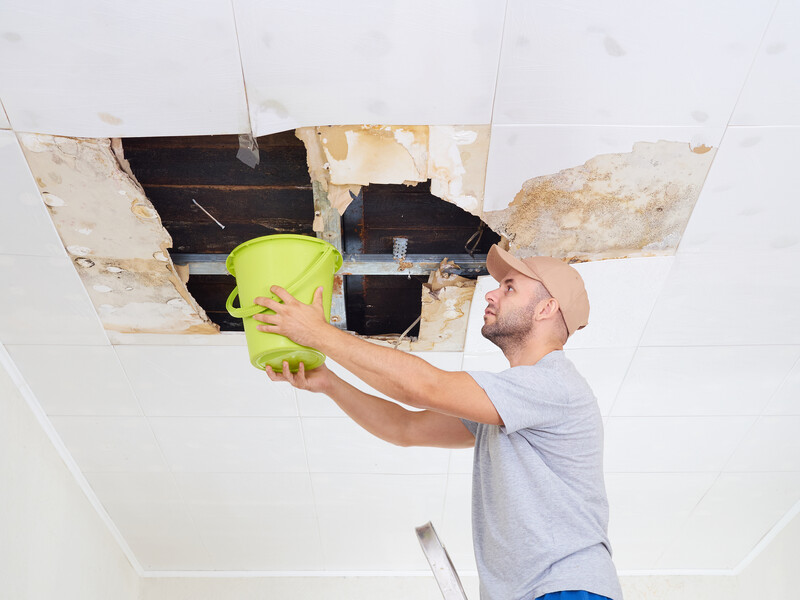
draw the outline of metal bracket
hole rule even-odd
[[[316,232],[317,237],[330,243],[344,255],[343,249],[341,217],[337,209],[331,206],[326,192],[319,181],[312,181],[315,216],[321,218],[323,229]],[[331,309],[331,323],[341,329],[347,330],[343,275],[338,274],[334,276],[334,280]]]

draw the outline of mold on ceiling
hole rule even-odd
[[[28,163],[61,239],[80,276],[104,327],[108,330],[130,333],[156,333],[213,334],[219,331],[191,296],[169,256],[172,239],[162,224],[157,212],[134,177],[124,169],[109,139],[74,138],[34,134],[20,134],[19,138]]]
[[[578,166],[527,180],[507,209],[483,213],[486,224],[509,240],[510,251],[520,257],[540,255],[551,256],[574,262],[614,258],[674,255],[715,155],[715,150],[707,146],[692,147],[688,142],[657,141],[635,143],[631,152],[599,155]]]

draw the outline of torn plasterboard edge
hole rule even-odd
[[[351,196],[335,186],[361,186],[371,184],[400,184],[413,185],[430,179],[433,194],[477,216],[481,214],[490,126],[417,126],[357,125],[342,126],[309,127],[297,129],[296,134],[306,145],[310,176],[315,181],[323,181],[330,196],[344,198],[342,203],[332,201],[342,214]]]
[[[410,345],[413,351],[463,351],[465,342],[468,317],[472,300],[476,287],[476,281],[461,277],[452,271],[458,267],[452,261],[444,258],[436,271],[431,272],[427,283],[423,284],[422,288],[420,329],[417,339]]]
[[[113,149],[110,139],[71,138],[36,134],[20,134],[19,138],[27,160],[60,236],[106,329],[126,333],[170,333],[205,334],[218,333],[218,327],[211,322],[186,289],[167,252],[173,242],[140,185],[123,167],[121,148]]]
[[[483,219],[493,230],[509,239],[511,252],[520,257],[539,255],[550,256],[575,262],[611,258],[657,256],[674,254],[705,180],[716,151],[706,146],[692,147],[688,142],[663,141],[637,142],[629,153],[599,155],[579,166],[527,180],[507,209],[483,213]]]

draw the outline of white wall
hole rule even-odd
[[[78,485],[4,367],[0,364],[0,597],[18,600],[134,600],[138,597],[139,579],[136,573]]]

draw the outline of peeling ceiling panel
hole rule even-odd
[[[575,261],[674,254],[716,152],[711,146],[690,141],[681,141],[682,131],[660,131],[675,138],[635,142],[627,151],[593,156],[583,162],[557,172],[526,178],[514,193],[507,209],[485,211],[483,217],[487,224],[510,241],[510,251],[519,256],[545,255]],[[528,172],[537,172],[541,167],[534,158],[550,149],[544,136],[536,140],[535,132],[556,135],[559,128],[507,128],[504,139],[493,143],[490,161],[490,176],[485,207],[501,205],[509,187],[521,179],[524,159],[504,161],[504,156],[512,155],[516,149],[531,157]],[[602,131],[593,131],[595,144],[608,144],[612,140],[602,138]],[[626,130],[627,134],[637,133],[646,139],[656,131]],[[576,153],[569,140],[560,142],[567,147],[566,155]],[[522,139],[512,132],[518,129],[528,135]],[[536,148],[531,152],[523,152],[526,146]]]
[[[0,131],[0,182],[2,182],[2,195],[3,217],[0,221],[0,254],[65,257],[64,248],[57,234],[16,137],[12,131]]]
[[[234,0],[235,9],[252,123],[256,136],[321,123],[343,125],[355,123],[437,124],[490,123],[505,4],[503,0],[469,3],[469,8],[456,0],[434,3],[418,0],[401,3],[378,3],[361,0],[333,4],[319,0],[303,2],[283,1]]]
[[[190,295],[168,256],[173,241],[162,226],[158,215],[134,177],[124,170],[129,167],[121,154],[115,154],[109,139],[69,138],[23,133],[20,138],[26,157],[67,252],[72,260],[106,329],[134,333],[217,333],[217,329]]]
[[[800,146],[800,129],[795,127],[773,128],[732,127],[727,130],[724,144],[720,149],[681,242],[680,253],[714,253],[722,255],[744,252],[800,253],[800,205],[796,189],[797,157]]]
[[[800,46],[797,42],[798,30],[800,30],[800,2],[783,1],[778,3],[771,21],[736,107],[731,124],[736,125],[800,125],[800,79],[793,74],[800,72]]]
[[[93,137],[160,135],[186,135],[249,132],[249,126],[233,14],[229,3],[179,1],[166,3],[155,0],[138,1],[134,11],[128,4],[90,0],[65,3],[52,0],[38,2],[35,10],[22,0],[3,1],[0,16],[4,31],[0,37],[0,96],[17,131]]]
[[[591,0],[567,3],[509,0],[493,121],[498,124],[689,125],[726,125],[730,116],[776,1],[750,0],[733,4],[722,0],[700,3],[682,0],[654,5],[630,0],[599,5]]]
[[[10,124],[3,107],[2,102],[0,102],[0,129],[10,129]]]

